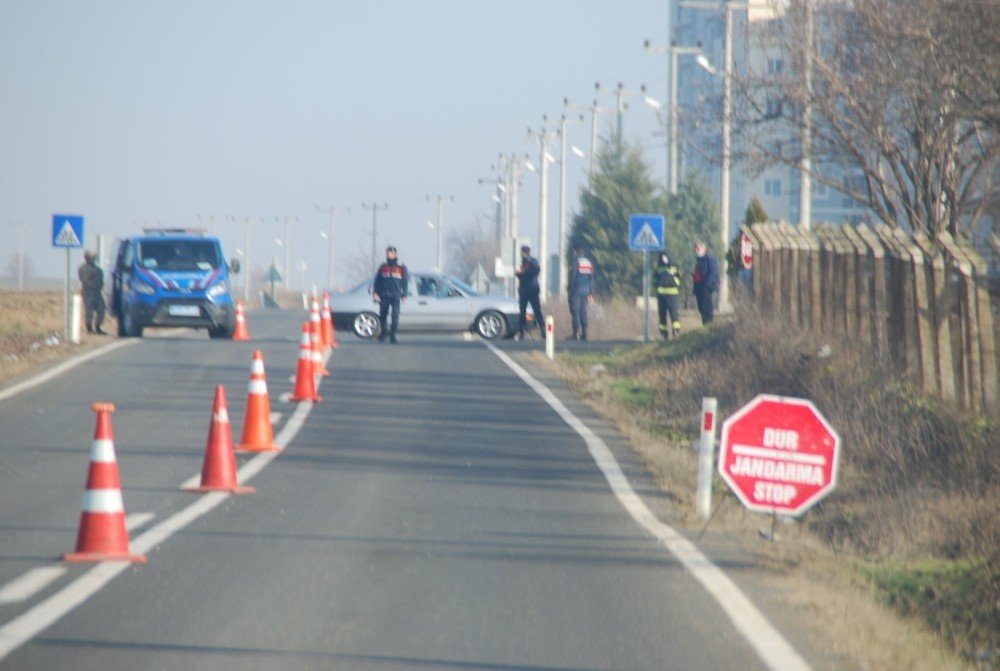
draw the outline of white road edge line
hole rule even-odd
[[[612,491],[626,510],[638,524],[659,540],[702,585],[721,607],[737,630],[755,651],[764,664],[772,671],[812,671],[810,666],[724,572],[710,561],[695,545],[670,526],[658,520],[634,490],[606,443],[595,434],[558,399],[555,394],[506,354],[491,343],[484,342],[487,347],[546,402],[572,428],[583,438],[593,459],[602,472]]]
[[[14,385],[0,392],[0,402],[29,389],[44,383],[68,371],[85,362],[116,349],[138,343],[138,340],[131,339],[117,341],[65,361],[42,373]]]
[[[0,605],[18,603],[26,600],[43,589],[64,574],[68,569],[63,566],[45,566],[31,569],[19,577],[9,582],[0,589]]]
[[[109,561],[98,564],[54,594],[0,627],[0,661],[83,603],[121,573],[132,567],[131,562]],[[228,493],[212,492],[201,496],[191,504],[132,540],[130,550],[135,553],[147,553],[196,520],[212,510],[229,497]],[[311,401],[300,403],[275,439],[276,445],[287,446],[301,429],[313,405]],[[237,473],[240,483],[247,483],[282,452],[260,453],[243,465]]]

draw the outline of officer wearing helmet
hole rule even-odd
[[[679,295],[681,284],[680,272],[672,262],[667,252],[663,251],[659,256],[653,272],[653,280],[657,292],[659,331],[664,340],[678,337],[680,332],[679,305]],[[670,316],[670,323],[666,322],[668,312]]]
[[[397,343],[396,335],[399,319],[400,302],[405,300],[408,293],[409,274],[407,268],[398,261],[396,247],[391,245],[386,248],[386,261],[380,265],[375,275],[373,285],[373,298],[380,306],[381,332],[379,336],[379,342],[384,342],[387,335],[392,344]],[[391,309],[391,325],[387,320]]]
[[[94,333],[102,335],[107,334],[101,328],[105,315],[106,308],[103,294],[104,282],[103,270],[96,264],[97,254],[91,250],[85,250],[84,255],[84,263],[79,267],[78,274],[81,285],[81,295],[84,303],[86,328],[88,333]]]

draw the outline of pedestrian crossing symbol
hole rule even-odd
[[[84,221],[82,216],[70,215],[53,215],[52,243],[53,247],[68,248],[80,248],[84,246],[83,240],[84,236]]]
[[[660,251],[664,245],[664,219],[662,215],[644,214],[632,214],[630,218],[629,246],[631,250],[644,251]]]

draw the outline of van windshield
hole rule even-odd
[[[217,269],[221,263],[217,245],[212,240],[153,240],[139,242],[137,246],[137,254],[141,266],[150,269],[189,271],[198,270],[205,271]]]

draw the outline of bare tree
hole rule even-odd
[[[975,225],[984,209],[996,175],[1000,145],[1000,3],[987,0],[794,0],[777,3],[779,18],[751,28],[747,38],[750,52],[759,56],[735,77],[734,129],[749,165],[787,164],[798,167],[803,154],[802,130],[811,116],[811,177],[855,199],[890,226],[901,226],[936,237],[940,232],[965,233]],[[775,53],[789,59],[791,67],[773,68]]]
[[[491,275],[494,262],[499,253],[495,237],[493,222],[481,214],[477,214],[461,228],[454,229],[448,233],[447,242],[449,258],[446,264],[450,272],[464,279],[469,277],[479,264]]]

